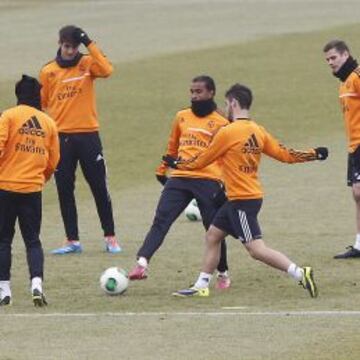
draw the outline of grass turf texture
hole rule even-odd
[[[216,318],[205,316],[183,317],[171,315],[125,318],[102,315],[107,312],[155,312],[220,311],[223,306],[245,306],[245,311],[332,310],[357,310],[360,298],[357,271],[358,261],[336,262],[331,257],[353,241],[354,227],[354,211],[350,193],[345,186],[346,155],[343,127],[337,101],[337,81],[331,77],[322,57],[321,48],[327,40],[336,36],[346,38],[356,51],[359,25],[318,32],[280,36],[238,45],[158,57],[117,65],[118,71],[110,80],[98,82],[98,96],[103,138],[110,175],[110,184],[119,236],[124,245],[125,252],[117,257],[102,253],[101,235],[91,196],[81,177],[77,188],[81,233],[85,250],[81,256],[61,257],[46,256],[46,292],[51,305],[46,309],[33,309],[27,286],[27,275],[23,245],[18,236],[15,240],[12,278],[14,306],[0,310],[0,359],[57,358],[110,359],[120,357],[127,359],[182,359],[195,351],[195,359],[357,359],[360,355],[358,330],[360,318],[327,316],[319,317],[255,317],[227,316]],[[244,82],[253,88],[255,95],[253,114],[256,119],[287,144],[303,147],[329,145],[332,154],[327,162],[290,166],[264,160],[262,178],[267,193],[260,219],[266,240],[270,245],[283,251],[300,264],[313,264],[320,291],[319,300],[313,300],[291,280],[279,273],[251,260],[235,240],[229,238],[229,254],[233,288],[225,294],[212,293],[209,299],[178,300],[170,297],[171,292],[192,282],[197,276],[202,250],[203,231],[199,224],[187,222],[183,216],[175,224],[162,247],[152,261],[150,278],[144,282],[130,284],[127,294],[121,297],[106,297],[99,288],[98,279],[102,270],[115,264],[128,269],[133,265],[135,253],[151,223],[153,211],[161,189],[154,179],[153,171],[164,148],[172,116],[176,110],[188,104],[188,88],[191,77],[199,73],[210,73],[218,82],[218,103],[222,104],[222,93],[234,81]],[[46,253],[61,242],[63,233],[53,184],[44,193],[44,217],[42,237]],[[27,318],[5,317],[10,314],[67,313],[99,313],[99,318]],[[12,103],[12,83],[6,82],[0,86],[2,107]]]

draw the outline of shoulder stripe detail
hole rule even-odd
[[[340,95],[339,94],[339,98],[350,97],[360,97],[360,94],[356,93],[345,93]]]
[[[213,135],[214,134],[204,129],[198,128],[188,128],[189,131],[199,132],[212,137]]]
[[[87,76],[90,76],[90,73],[88,72],[84,74],[84,75],[76,77],[74,77],[62,80],[62,83],[66,83],[74,81],[82,80],[83,79]]]

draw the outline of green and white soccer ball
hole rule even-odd
[[[100,285],[102,290],[106,293],[110,295],[121,295],[127,290],[129,282],[127,271],[121,268],[115,267],[110,267],[103,272],[100,278]]]
[[[198,205],[196,199],[193,199],[186,208],[184,212],[187,219],[191,221],[201,221],[202,219]]]

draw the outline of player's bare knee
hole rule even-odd
[[[206,239],[205,237],[206,243],[214,245],[221,242],[221,239],[218,239],[218,237],[212,233],[209,233],[209,231],[206,235]]]
[[[261,260],[262,258],[262,254],[261,249],[259,252],[259,249],[255,248],[247,248],[248,251],[251,257],[256,260]]]
[[[258,240],[256,241],[250,241],[250,242],[245,244],[245,246],[250,255],[253,259],[261,261],[263,259],[263,255],[265,250],[265,246],[262,241]]]
[[[222,232],[214,226],[210,226],[209,230],[207,231],[205,239],[208,244],[217,245],[215,244],[220,244],[224,237]]]
[[[353,185],[352,188],[353,193],[353,197],[356,203],[360,205],[360,183],[357,183]]]

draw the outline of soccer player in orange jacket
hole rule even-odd
[[[15,230],[15,224],[17,219],[26,248],[31,284],[32,297],[35,306],[47,305],[42,286],[44,259],[42,247],[39,236],[40,232],[42,212],[42,205],[41,192],[45,182],[51,177],[59,160],[59,144],[58,135],[55,123],[52,119],[40,110],[40,83],[34,78],[24,75],[16,85],[16,94],[18,101],[18,105],[3,112],[0,117],[0,305],[11,305],[10,273],[11,265],[11,248]]]
[[[360,258],[360,145],[360,68],[357,62],[350,54],[349,48],[345,42],[341,40],[332,40],[325,45],[323,49],[325,58],[331,69],[334,76],[338,78],[341,82],[339,89],[339,93],[340,103],[343,113],[348,143],[348,155],[347,184],[351,187],[356,209],[356,228],[357,232],[355,240],[354,246],[349,246],[347,251],[334,256],[335,259],[343,259]]]
[[[219,258],[219,247],[221,239],[229,234],[240,240],[253,258],[273,267],[286,272],[305,287],[313,298],[317,296],[317,290],[313,276],[313,271],[311,267],[299,267],[280,252],[272,249],[264,244],[257,217],[262,204],[263,192],[258,177],[258,172],[262,153],[282,162],[295,163],[316,160],[325,160],[328,154],[327,148],[319,148],[302,151],[288,149],[276,141],[265,129],[250,118],[249,110],[252,102],[252,91],[242,84],[235,84],[226,93],[226,107],[229,117],[235,122],[219,130],[208,148],[192,158],[185,157],[177,166],[178,169],[199,170],[221,158],[223,174],[228,200],[216,214],[206,235],[206,248],[201,272],[198,279],[192,288],[181,290],[173,294],[177,296],[208,296],[210,280]],[[176,160],[173,165],[170,158],[168,162],[176,167]]]
[[[89,185],[93,195],[103,231],[106,250],[111,253],[119,253],[121,249],[115,237],[115,232],[112,205],[110,195],[107,187],[106,166],[99,134],[99,125],[96,111],[94,81],[98,78],[105,78],[111,75],[113,68],[111,64],[95,44],[82,29],[74,26],[64,26],[59,33],[59,48],[56,58],[41,69],[40,76],[40,81],[42,85],[42,106],[55,121],[58,127],[60,140],[61,158],[55,174],[61,212],[65,228],[67,240],[64,246],[54,250],[53,254],[79,253],[83,250],[79,241],[78,218],[74,193],[75,185],[75,174],[78,163],[80,163],[84,176]],[[83,54],[78,51],[81,43],[87,47],[89,54]]]
[[[217,210],[226,199],[221,181],[222,176],[219,164],[215,162],[200,170],[173,170],[169,179],[166,175],[168,168],[164,162],[157,168],[156,175],[159,181],[163,184],[164,188],[158,203],[152,226],[137,254],[138,262],[134,269],[129,274],[130,280],[141,280],[147,277],[148,264],[151,258],[161,245],[170,227],[194,197],[197,200],[204,227],[208,228]],[[218,112],[214,98],[216,90],[214,79],[206,75],[196,76],[192,81],[190,89],[191,101],[191,107],[180,111],[176,114],[168,142],[166,153],[171,156],[188,157],[207,147],[218,130],[230,122]],[[217,287],[224,290],[230,286],[230,279],[228,275],[228,268],[226,254],[226,245],[224,240],[221,247],[221,257],[218,263],[218,278]]]

